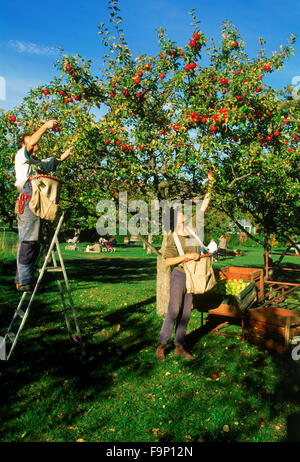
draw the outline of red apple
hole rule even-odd
[[[65,69],[66,71],[70,71],[71,70],[71,66],[70,65],[66,65]]]
[[[238,45],[239,44],[235,41],[233,41],[232,44],[233,47],[237,47]]]
[[[159,76],[160,79],[164,79],[165,78],[165,74],[164,73],[160,73]]]
[[[277,131],[274,131],[274,136],[278,136],[279,135],[279,131],[275,130]]]
[[[135,84],[139,84],[140,83],[140,79],[139,78],[135,78],[134,80]]]
[[[110,140],[109,139],[105,139],[104,143],[105,141],[105,144],[109,144]]]
[[[270,71],[270,69],[271,69],[269,64],[265,64],[263,67],[266,72]]]
[[[220,79],[221,84],[224,85],[227,83],[227,79],[223,77],[223,78]]]
[[[174,124],[173,127],[174,131],[178,131],[179,127],[179,125],[178,124]]]
[[[151,64],[150,63],[146,63],[145,66],[146,68],[150,70],[151,68]]]
[[[10,118],[10,121],[13,122],[16,120],[16,116],[14,115],[13,114]]]
[[[47,89],[46,89],[43,91],[44,95],[48,95],[49,94],[49,90]]]
[[[200,37],[199,33],[195,32],[193,35],[193,39],[195,40],[199,40]]]
[[[191,47],[195,47],[196,45],[196,41],[194,40],[190,40],[189,44]]]
[[[288,119],[284,119],[283,122],[285,124],[289,124],[289,123]]]
[[[271,135],[267,135],[266,139],[269,141],[273,140],[272,139],[272,136]]]

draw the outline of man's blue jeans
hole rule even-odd
[[[187,326],[191,315],[193,295],[186,292],[186,277],[185,273],[174,269],[171,275],[170,282],[170,297],[168,311],[164,321],[162,327],[159,339],[160,343],[166,344],[170,338],[175,324],[176,322],[176,328],[174,344],[183,347],[187,328]]]
[[[29,203],[30,199],[27,199],[25,204],[23,213],[17,215],[19,238],[19,242],[17,256],[17,269],[16,282],[20,285],[29,285],[34,283],[34,266],[39,253],[39,246],[40,218],[33,214],[29,208]],[[21,192],[30,195],[32,194],[32,189],[30,181],[28,180],[23,187]]]

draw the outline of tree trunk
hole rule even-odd
[[[163,316],[167,313],[169,301],[170,281],[170,267],[166,267],[163,256],[157,256],[157,273],[156,296],[156,302],[157,306],[156,310],[158,316]],[[160,252],[163,253],[165,249],[167,241],[167,235],[164,236]]]
[[[151,244],[152,244],[152,240],[153,238],[152,234],[149,233],[148,236],[148,243]],[[147,247],[147,254],[151,254],[151,247],[149,244]]]
[[[266,232],[265,231],[264,238],[264,261],[265,267],[266,269],[267,257],[267,253],[268,255],[268,275],[267,273],[267,269],[265,276],[266,280],[272,280],[274,273],[273,265],[273,261],[271,255],[270,256],[271,250],[271,241],[270,234],[269,234]]]

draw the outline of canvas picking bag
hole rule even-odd
[[[212,264],[212,256],[206,256],[208,257],[201,258],[197,261],[192,260],[185,262],[183,266],[185,271],[186,277],[186,288],[188,293],[198,294],[202,294],[212,289],[216,284],[214,272]],[[176,232],[174,232],[173,236],[180,256],[184,254],[180,241]],[[205,247],[199,238],[190,228],[186,228],[199,242],[201,247]]]
[[[58,178],[50,175],[39,175],[30,178],[31,183],[32,187],[32,197],[29,203],[29,207],[32,212],[36,215],[43,219],[53,221],[58,217],[59,213],[59,208],[58,204],[60,195],[62,181]]]

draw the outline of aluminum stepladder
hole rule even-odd
[[[33,293],[24,292],[21,297],[20,301],[3,340],[6,352],[6,360],[9,360],[17,343],[19,336],[24,326],[43,277],[46,272],[62,273],[69,301],[69,306],[67,305],[62,283],[63,282],[57,275],[57,282],[63,306],[65,320],[70,340],[79,344],[81,349],[81,353],[84,358],[85,352],[82,342],[81,334],[73,301],[66,271],[64,264],[58,239],[58,235],[62,225],[64,217],[64,212],[60,218],[42,266],[39,271],[39,275]],[[72,314],[75,328],[75,333],[72,333],[71,325],[70,324]],[[30,298],[26,308],[22,310],[27,294]],[[59,257],[60,266],[58,266],[55,254],[55,246]],[[15,329],[16,333],[13,329],[17,320],[19,322],[19,326]],[[52,258],[53,267],[47,266]]]

